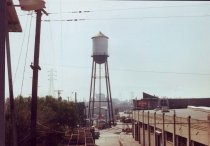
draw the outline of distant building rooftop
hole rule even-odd
[[[168,97],[159,98],[158,96],[152,95],[145,93],[143,93],[143,98],[138,100],[139,99],[134,99],[133,102],[133,109],[140,109],[151,110],[163,107],[167,107],[169,109],[181,109],[181,108],[185,109],[189,106],[197,106],[195,107],[201,106],[210,107],[210,98],[166,98]]]
[[[207,120],[208,115],[210,115],[210,107],[202,107],[190,106],[186,107],[188,108],[180,109],[172,109],[168,111],[170,112],[165,112],[165,115],[168,116],[173,116],[173,115],[175,111],[175,113],[177,117],[188,118],[186,117],[191,116],[192,119]],[[149,111],[151,114],[155,112],[158,114],[162,114],[162,110],[145,110],[145,112]]]

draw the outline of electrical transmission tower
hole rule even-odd
[[[56,73],[55,75],[56,71],[52,69],[48,71],[48,75],[49,79],[48,77],[49,83],[49,91],[48,95],[55,97],[54,96],[54,80],[57,80],[55,79],[56,75]]]

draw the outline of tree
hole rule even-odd
[[[72,129],[76,127],[76,126],[81,120],[79,115],[82,112],[78,112],[75,103],[71,102],[68,102],[64,100],[59,100],[54,98],[50,96],[47,96],[45,97],[38,98],[38,106],[37,111],[38,115],[37,120],[37,142],[42,143],[40,144],[55,146],[60,142],[64,134],[68,129]],[[30,97],[24,98],[20,96],[15,99],[15,100],[17,120],[17,129],[18,141],[20,146],[28,146],[29,144],[28,142],[30,137],[29,133],[30,127],[30,114],[31,99]],[[10,146],[11,125],[9,121],[10,119],[10,112],[8,106],[9,108],[9,100],[7,100],[6,103],[6,140],[7,146]],[[80,109],[80,106],[78,106],[78,109]]]

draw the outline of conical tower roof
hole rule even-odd
[[[109,38],[105,35],[100,31],[99,31],[97,35],[96,33],[96,35],[92,37],[92,39],[95,38],[100,37],[104,37],[108,39]]]

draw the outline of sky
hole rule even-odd
[[[77,92],[79,101],[89,101],[92,58],[92,42],[91,37],[95,35],[100,31],[109,37],[109,58],[108,58],[112,97],[124,100],[135,98],[142,98],[142,92],[144,92],[161,97],[168,97],[172,98],[185,97],[210,97],[210,29],[210,2],[189,1],[183,2],[169,1],[116,1],[94,0],[46,0],[46,6],[45,10],[50,14],[47,16],[43,14],[42,21],[40,48],[40,66],[38,96],[44,96],[50,94],[58,95],[52,90],[62,90],[61,96],[66,100],[68,96],[72,101],[74,92]],[[17,8],[17,12],[20,20],[23,31],[22,33],[10,33],[10,39],[13,77],[14,91],[15,96],[21,95],[26,96],[31,96],[32,76],[32,72],[30,65],[33,59],[36,13],[23,11]],[[6,96],[8,96],[8,84],[6,81]],[[104,83],[102,86],[102,92],[106,94]],[[50,78],[54,80],[50,84]],[[18,0],[13,2],[17,4]],[[71,21],[76,19],[79,21]]]

